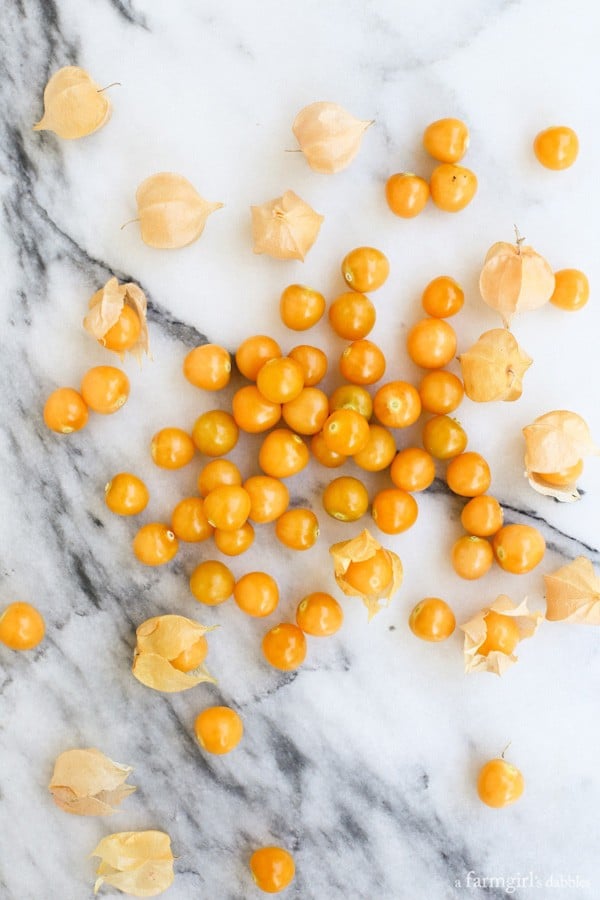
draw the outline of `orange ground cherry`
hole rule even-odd
[[[67,434],[81,430],[87,423],[89,414],[87,405],[80,393],[70,387],[64,387],[56,390],[50,394],[45,403],[43,414],[45,424],[50,429],[58,433]]]
[[[307,508],[298,507],[286,511],[276,520],[275,531],[276,537],[286,546],[291,549],[303,551],[311,548],[315,543],[320,533],[318,519],[314,512]]]
[[[138,340],[141,332],[141,323],[137,312],[130,306],[124,305],[117,320],[99,341],[105,348],[121,354],[133,347]]]
[[[403,428],[414,424],[420,416],[421,410],[421,401],[418,392],[414,386],[404,381],[392,381],[381,386],[377,391],[373,399],[373,411],[381,424],[391,428]]]
[[[19,601],[9,604],[0,615],[0,641],[10,649],[22,651],[33,649],[42,641],[45,633],[45,624],[43,618],[36,608],[28,603]]]
[[[431,485],[435,478],[435,464],[431,454],[420,448],[410,447],[398,452],[392,462],[390,469],[390,476],[393,483],[396,487],[408,492],[422,491]]]
[[[466,448],[468,439],[466,434],[460,423],[446,415],[437,415],[425,422],[422,433],[423,446],[433,457],[444,460],[449,459],[464,452]]]
[[[524,792],[524,779],[521,772],[514,766],[500,757],[489,761],[482,767],[478,775],[477,788],[478,795],[482,802],[493,808],[501,808],[516,802]]]
[[[225,459],[214,459],[207,463],[201,470],[199,474],[197,483],[198,491],[202,497],[206,497],[209,492],[215,488],[222,485],[242,485],[242,477],[238,468],[232,461]]]
[[[432,200],[441,210],[454,213],[464,209],[472,200],[477,190],[477,177],[470,169],[455,164],[443,163],[433,170],[430,181],[430,188]]]
[[[533,147],[536,158],[544,167],[554,170],[561,170],[571,167],[576,160],[579,150],[579,142],[576,132],[568,126],[554,126],[541,131],[535,138]]]
[[[241,343],[235,355],[236,365],[241,374],[251,381],[255,381],[261,367],[270,359],[281,357],[282,353],[280,346],[273,338],[263,335],[256,335],[248,338]]]
[[[341,267],[342,275],[348,286],[353,290],[364,293],[376,290],[384,284],[389,274],[389,262],[387,258],[380,250],[370,247],[358,247],[349,252],[343,259]]]
[[[422,305],[428,316],[439,318],[446,318],[457,314],[461,309],[464,303],[464,292],[458,283],[448,275],[435,277],[426,287],[422,296]]]
[[[322,428],[329,414],[328,397],[322,390],[314,387],[304,387],[296,398],[282,405],[282,416],[287,426],[300,435],[312,435],[318,433]]]
[[[286,403],[298,396],[304,386],[304,379],[302,367],[299,363],[288,357],[280,357],[268,361],[262,366],[257,375],[256,384],[260,392],[265,398],[273,403]]]
[[[296,610],[296,622],[303,632],[316,637],[329,636],[339,631],[343,623],[343,611],[338,601],[328,593],[319,591],[308,594],[300,601]]]
[[[295,867],[293,857],[285,849],[274,846],[269,846],[255,850],[250,859],[249,866],[253,878],[258,888],[267,893],[277,893],[288,887],[295,875]]]
[[[158,566],[170,562],[176,555],[178,548],[177,538],[169,526],[163,523],[153,522],[142,526],[134,537],[133,546],[134,553],[138,560],[148,566]]]
[[[498,501],[492,496],[482,494],[471,499],[464,507],[461,514],[461,523],[467,532],[473,535],[481,537],[492,537],[503,525],[503,511]]]
[[[409,616],[409,626],[415,636],[426,641],[437,642],[447,639],[454,631],[456,622],[453,611],[445,601],[436,597],[429,597],[422,600],[414,607]]]
[[[446,473],[446,479],[448,486],[455,494],[465,497],[474,497],[485,493],[489,488],[491,481],[491,474],[489,466],[485,459],[478,453],[470,451],[458,455],[452,458],[448,465]]]
[[[587,277],[582,271],[575,269],[564,269],[555,272],[555,288],[550,300],[552,304],[566,311],[576,311],[585,306],[589,298],[589,282]]]
[[[289,358],[293,359],[300,364],[304,377],[304,383],[305,387],[313,386],[317,384],[325,377],[328,367],[328,362],[327,355],[319,348],[309,345],[298,345],[290,350],[288,354]]]
[[[361,414],[367,421],[371,418],[373,411],[373,402],[370,394],[365,388],[355,384],[342,384],[335,389],[330,396],[329,401],[329,411],[331,413],[338,409],[351,409]]]
[[[262,640],[262,649],[264,657],[273,667],[283,671],[290,671],[299,667],[305,659],[306,653],[306,639],[303,632],[297,625],[290,623],[281,623],[267,632]]]
[[[258,458],[259,464],[264,473],[273,477],[280,478],[288,477],[302,470],[308,463],[310,456],[308,449],[302,438],[290,430],[281,428],[269,433],[264,439],[260,449]]]
[[[546,547],[544,538],[537,528],[528,525],[510,524],[502,527],[494,536],[492,541],[493,551],[496,559],[502,570],[515,574],[523,574],[529,572],[539,564],[543,558]]]
[[[326,443],[322,431],[311,438],[310,449],[315,459],[322,465],[328,468],[337,468],[341,466],[347,461],[347,457],[334,451],[330,450]]]
[[[111,366],[99,366],[89,369],[83,376],[81,383],[81,394],[87,406],[95,412],[102,414],[113,414],[123,406],[129,397],[130,386],[128,377],[122,370]]]
[[[189,463],[195,455],[195,446],[191,436],[182,429],[174,427],[167,427],[159,431],[153,436],[150,447],[152,459],[156,465],[162,468],[173,470],[181,468]]]
[[[243,724],[241,718],[233,709],[223,706],[215,706],[204,709],[197,717],[194,724],[194,731],[199,744],[203,750],[216,755],[222,755],[230,752],[239,744],[243,735]]]
[[[342,376],[345,380],[354,384],[365,385],[376,383],[383,375],[386,367],[385,356],[380,348],[370,340],[363,339],[355,341],[346,347],[340,358],[339,369]]]
[[[408,219],[417,216],[426,206],[430,193],[429,186],[426,180],[412,173],[395,173],[387,180],[385,188],[386,200],[391,211],[397,216]]]
[[[369,500],[367,489],[360,480],[351,476],[341,476],[332,480],[324,490],[322,500],[325,511],[336,520],[347,522],[355,522],[365,514],[368,508]]]
[[[232,399],[232,412],[235,422],[240,429],[247,433],[259,433],[267,430],[277,424],[281,417],[281,404],[266,399],[255,384],[251,384],[242,387],[235,392]]]
[[[149,492],[143,481],[133,474],[124,472],[116,474],[105,486],[105,502],[109,509],[114,513],[125,516],[138,514],[146,507],[149,500]]]
[[[235,556],[240,555],[248,550],[254,541],[255,535],[254,529],[249,522],[245,522],[241,527],[235,530],[227,530],[215,529],[213,537],[216,546],[224,555],[231,556]]]
[[[217,560],[205,560],[194,569],[190,579],[190,589],[195,598],[206,605],[213,606],[221,604],[232,595],[235,583],[234,575],[225,564]]]
[[[344,581],[361,593],[370,596],[376,596],[384,592],[392,580],[393,570],[391,559],[388,553],[383,547],[375,552],[373,556],[366,560],[359,562],[351,562],[344,576]]]
[[[376,424],[369,424],[369,438],[367,444],[357,453],[353,455],[353,462],[366,471],[382,471],[390,465],[396,454],[396,442],[390,431],[383,426]]]
[[[515,618],[502,614],[490,609],[485,615],[486,637],[482,645],[477,648],[477,653],[483,656],[488,656],[490,652],[497,651],[508,655],[512,654],[520,639],[520,632]]]
[[[378,528],[386,534],[398,534],[407,530],[414,524],[418,516],[418,504],[411,494],[399,488],[388,488],[380,491],[374,496],[372,504],[372,517]]]
[[[493,565],[494,554],[490,543],[483,538],[469,535],[464,535],[454,543],[451,553],[451,563],[456,573],[462,578],[468,580],[475,580],[485,575]]]
[[[208,521],[204,509],[204,503],[202,499],[197,497],[189,497],[181,500],[174,508],[171,517],[171,528],[177,538],[185,542],[200,542],[209,538],[213,532],[213,528]]]
[[[195,422],[192,431],[192,438],[195,445],[200,452],[207,456],[214,457],[225,455],[236,445],[239,435],[238,427],[232,415],[220,409],[204,412]]]
[[[357,453],[365,447],[369,440],[370,431],[368,422],[361,414],[351,409],[342,408],[335,411],[329,415],[324,424],[322,430],[323,438],[328,448],[336,453],[348,456]]]
[[[425,411],[440,415],[449,413],[457,409],[464,397],[464,389],[462,381],[454,374],[442,369],[427,372],[421,381],[418,389],[422,407]]]
[[[539,473],[541,478],[552,485],[559,486],[565,486],[576,482],[583,472],[584,466],[583,459],[580,459],[573,465],[552,473]]]
[[[326,301],[322,294],[306,285],[292,284],[285,288],[280,299],[280,315],[283,323],[292,330],[300,331],[308,329],[317,323],[324,313],[326,306]]]
[[[331,326],[337,335],[347,340],[357,340],[366,337],[374,326],[376,319],[376,309],[371,300],[362,293],[355,291],[340,294],[330,305],[328,315]]]
[[[264,617],[270,615],[277,607],[279,600],[279,591],[277,583],[274,578],[267,573],[259,571],[253,571],[244,575],[236,582],[233,593],[235,602],[242,611],[253,617]]]
[[[185,357],[183,365],[183,374],[190,383],[197,387],[205,390],[214,391],[222,389],[229,383],[231,374],[231,356],[226,349],[218,345],[208,343],[192,349]]]
[[[202,502],[205,516],[210,525],[223,531],[234,531],[242,527],[249,515],[251,507],[251,500],[249,495],[242,486],[234,485],[222,485],[209,492]]]
[[[441,368],[449,363],[455,357],[457,344],[456,334],[452,326],[442,319],[430,317],[420,320],[410,330],[407,337],[407,348],[409,356],[416,365],[429,369]]]
[[[204,661],[208,653],[208,643],[205,637],[201,636],[197,641],[170,661],[171,666],[183,672],[189,672],[199,667]]]
[[[248,519],[258,523],[265,523],[273,521],[280,517],[286,510],[289,504],[289,491],[285,484],[277,478],[264,475],[255,475],[247,479],[243,485],[250,498],[251,504]]]
[[[467,125],[459,119],[449,117],[432,122],[425,130],[423,137],[423,144],[426,151],[435,159],[445,163],[455,163],[460,161],[467,151],[469,144],[469,131]]]

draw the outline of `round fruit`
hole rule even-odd
[[[171,520],[172,531],[178,539],[187,542],[200,542],[209,538],[213,532],[213,528],[208,521],[205,513],[203,499],[196,497],[189,497],[181,500],[175,507],[172,513]]]
[[[283,322],[290,329],[300,331],[308,329],[317,323],[324,313],[326,306],[326,301],[322,294],[311,288],[303,285],[293,284],[285,288],[280,299],[280,315]]]
[[[555,272],[555,288],[550,300],[552,304],[566,311],[576,311],[585,306],[589,298],[589,282],[587,276],[581,271],[574,269],[565,269]]]
[[[251,499],[243,487],[236,485],[221,485],[210,492],[203,500],[204,515],[210,525],[223,531],[235,531],[242,527],[247,520],[251,507]]]
[[[277,893],[283,890],[292,882],[295,872],[294,858],[283,848],[272,846],[257,849],[251,856],[249,866],[254,880],[258,888],[268,893]]]
[[[529,572],[539,564],[543,558],[546,548],[545,541],[541,533],[535,527],[527,525],[511,524],[502,527],[494,536],[492,542],[494,555],[498,563],[503,570],[514,574],[523,574]]]
[[[322,501],[325,511],[331,516],[339,521],[350,522],[358,521],[368,510],[369,499],[367,489],[361,481],[351,476],[342,476],[332,480],[324,490]]]
[[[348,253],[342,262],[341,270],[342,275],[349,287],[356,291],[364,293],[376,290],[384,284],[389,274],[389,263],[386,256],[380,251],[371,247],[358,247]]]
[[[383,376],[386,366],[385,356],[379,347],[369,340],[364,339],[353,342],[344,350],[340,358],[339,369],[342,376],[345,380],[353,384],[364,385],[373,384]]]
[[[264,473],[275,478],[283,478],[288,477],[299,472],[308,464],[310,456],[308,449],[301,437],[289,430],[279,428],[269,433],[264,439],[259,452],[258,462]]]
[[[318,519],[312,510],[305,508],[295,508],[286,511],[278,518],[275,527],[275,535],[285,546],[295,550],[306,550],[311,548],[315,543],[320,533]]]
[[[477,190],[477,178],[471,170],[458,165],[443,163],[433,171],[430,181],[430,188],[432,200],[441,210],[454,213],[463,209],[471,202]]]
[[[279,357],[268,361],[262,366],[257,375],[256,385],[261,394],[272,403],[287,403],[298,396],[304,386],[304,379],[302,367],[299,363],[288,357]]]
[[[197,449],[206,456],[217,457],[227,454],[236,445],[239,434],[238,427],[232,415],[222,410],[216,409],[203,413],[196,421],[192,430],[192,439]]]
[[[88,407],[99,414],[111,414],[117,411],[124,405],[128,398],[130,389],[128,376],[121,370],[111,366],[98,366],[90,369],[84,374],[81,384],[81,394]]]
[[[465,497],[475,497],[485,493],[491,484],[491,475],[488,463],[480,454],[473,452],[466,452],[453,457],[447,467],[446,478],[448,486],[453,493]]]
[[[288,352],[288,356],[300,364],[304,377],[304,383],[305,387],[313,386],[317,384],[325,377],[328,367],[328,360],[326,354],[319,348],[309,345],[298,345]]]
[[[46,426],[57,433],[66,434],[81,430],[86,424],[88,420],[88,407],[81,394],[70,387],[56,389],[47,399],[44,408],[43,415]]]
[[[257,571],[248,573],[243,576],[236,582],[233,593],[235,601],[239,608],[252,617],[264,617],[270,615],[277,607],[279,600],[279,591],[277,583],[269,574]]]
[[[432,642],[437,642],[447,639],[453,632],[455,628],[455,617],[452,610],[444,600],[434,597],[428,597],[418,603],[413,609],[409,618],[409,625],[413,633],[420,639]]]
[[[475,580],[486,574],[492,566],[494,555],[491,545],[488,541],[480,537],[465,535],[457,540],[452,548],[451,557],[451,563],[456,573],[462,578],[468,580]]]
[[[183,365],[183,374],[190,383],[199,388],[206,390],[215,391],[224,388],[229,383],[231,374],[231,358],[229,352],[223,347],[208,343],[192,349],[185,357]]]
[[[0,641],[10,649],[22,651],[33,649],[42,641],[45,633],[45,625],[43,617],[33,606],[25,602],[13,602],[5,608],[0,617]]]
[[[372,505],[372,517],[378,528],[386,534],[399,534],[413,526],[418,516],[418,504],[411,494],[398,488],[388,488],[380,491],[375,495]]]
[[[349,456],[359,452],[367,445],[370,435],[369,425],[366,419],[360,413],[348,408],[335,410],[324,422],[322,432],[325,443],[330,450],[341,455]]]
[[[455,357],[457,344],[455,331],[445,320],[431,317],[423,319],[414,325],[409,332],[407,339],[407,348],[409,356],[416,365],[429,369],[437,369],[446,365]]]
[[[134,538],[133,545],[134,553],[138,560],[146,565],[155,566],[166,564],[174,558],[178,549],[178,541],[172,530],[166,524],[154,522],[141,527]]]
[[[492,497],[484,494],[475,497],[466,504],[461,513],[461,523],[467,532],[473,535],[481,537],[492,537],[503,525],[503,511],[498,501]]]
[[[457,376],[445,370],[434,370],[426,373],[419,386],[419,392],[422,408],[428,412],[440,415],[444,415],[454,411],[461,404],[464,394],[463,384]]]
[[[114,514],[129,516],[138,514],[146,507],[149,500],[149,492],[143,481],[131,473],[117,473],[105,487],[105,503]]]
[[[233,575],[227,566],[218,560],[206,560],[198,565],[192,574],[190,580],[190,589],[195,598],[206,605],[213,606],[221,604],[231,596],[234,590],[235,580]]]
[[[200,471],[197,482],[198,491],[202,497],[206,497],[208,493],[217,487],[224,485],[242,485],[242,476],[237,466],[232,461],[225,459],[215,459],[207,463]]]
[[[418,215],[426,206],[430,193],[429,186],[426,180],[412,173],[398,173],[391,176],[387,181],[385,190],[387,202],[390,209],[395,215],[404,218],[412,218]]]
[[[513,803],[520,798],[524,790],[524,780],[520,771],[514,766],[503,759],[498,758],[489,761],[483,766],[479,773],[477,785],[478,794],[483,803],[493,808],[501,808]]]
[[[520,639],[520,632],[515,618],[497,612],[493,610],[489,610],[484,617],[486,629],[486,636],[484,641],[477,649],[478,654],[487,657],[491,651],[497,651],[508,655],[512,654]]]
[[[256,475],[249,478],[245,481],[243,486],[250,498],[251,504],[248,519],[258,523],[264,523],[275,521],[286,511],[289,504],[289,491],[285,484],[277,478],[264,475]]]
[[[534,141],[534,152],[538,160],[544,167],[554,170],[562,170],[571,166],[576,160],[579,150],[579,142],[576,132],[568,126],[555,126],[538,133]]]
[[[323,592],[313,592],[302,599],[298,605],[296,612],[296,623],[304,633],[317,637],[334,635],[343,625],[343,612],[339,603],[330,594]]]
[[[366,445],[357,453],[353,454],[353,462],[361,468],[367,471],[382,471],[388,467],[396,455],[396,443],[393,436],[389,430],[383,426],[375,424],[369,424],[369,439]]]
[[[266,633],[262,642],[262,649],[264,657],[273,667],[283,671],[292,671],[299,667],[305,659],[306,653],[306,640],[303,632],[298,626],[290,623],[281,623]]]
[[[98,340],[105,348],[121,354],[133,347],[140,337],[141,329],[141,323],[137,312],[130,306],[124,304],[118,319],[108,330],[103,337]]]
[[[423,144],[426,151],[435,159],[445,163],[455,163],[460,161],[468,150],[470,136],[468,128],[464,122],[455,118],[443,118],[432,123],[426,128],[423,137]]]
[[[204,661],[208,653],[208,643],[205,637],[201,636],[197,641],[170,661],[171,666],[182,672],[189,672],[199,667]]]
[[[449,459],[463,453],[467,445],[467,436],[463,428],[456,420],[445,415],[439,415],[433,417],[426,422],[423,428],[422,437],[423,445],[427,452],[437,459]]]
[[[405,491],[414,492],[424,490],[432,484],[435,478],[435,464],[431,455],[426,451],[420,448],[410,447],[399,452],[392,461],[390,472],[391,480],[396,487]]]
[[[232,399],[232,412],[236,425],[243,431],[247,433],[259,433],[268,430],[278,423],[281,417],[281,404],[266,399],[255,384],[251,384],[242,387],[235,392]]]
[[[159,467],[172,470],[181,468],[189,463],[193,458],[195,454],[194,442],[189,434],[180,428],[170,427],[161,430],[154,435],[151,442],[151,455],[154,462]]]
[[[381,424],[390,428],[405,428],[415,423],[421,414],[421,401],[418,392],[414,386],[404,381],[392,381],[381,386],[377,391],[373,399],[373,408],[375,415]]]
[[[371,332],[376,320],[376,310],[374,305],[368,297],[356,291],[340,294],[331,304],[328,314],[331,326],[336,334],[344,339],[352,341],[364,338]]]
[[[281,357],[282,353],[278,343],[274,339],[264,335],[256,335],[248,338],[241,343],[235,355],[236,364],[240,373],[251,381],[256,381],[259,370],[267,361],[274,358]]]
[[[230,752],[238,745],[243,735],[243,726],[242,721],[238,714],[229,707],[222,706],[208,707],[200,713],[195,720],[194,729],[196,737],[203,750],[216,755],[222,755]]]

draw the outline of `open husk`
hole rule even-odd
[[[582,417],[575,413],[564,410],[556,410],[540,416],[522,430],[525,440],[525,474],[531,486],[540,494],[551,496],[563,502],[578,500],[580,496],[575,482],[560,486],[553,485],[544,479],[544,474],[557,473],[575,466],[586,456],[600,452],[592,439],[588,425]]]
[[[347,595],[360,597],[367,609],[369,622],[377,612],[389,605],[392,597],[400,587],[403,579],[403,568],[400,558],[393,552],[384,548],[365,528],[358,536],[352,539],[333,544],[330,548],[330,552],[333,558],[335,580],[342,591]],[[345,577],[351,563],[364,562],[370,559],[381,549],[386,554],[390,562],[392,575],[389,582],[380,592],[369,594],[363,593],[347,581]]]
[[[109,99],[86,71],[76,66],[68,66],[60,69],[49,80],[44,91],[44,114],[41,120],[33,126],[35,131],[51,130],[63,139],[77,139],[93,133],[103,126],[110,116],[111,106]]]
[[[509,655],[492,649],[485,657],[477,652],[485,641],[487,634],[485,619],[487,613],[492,610],[500,614],[515,618],[520,634],[520,640],[533,636],[544,616],[541,611],[529,612],[526,598],[517,606],[507,595],[499,595],[493,603],[479,612],[467,622],[459,627],[465,633],[464,646],[464,656],[465,672],[486,671],[494,673],[500,676],[512,665],[518,661],[518,657],[514,653]]]
[[[515,401],[521,396],[523,376],[533,361],[521,348],[515,338],[507,329],[497,328],[484,333],[470,349],[460,355],[459,359],[466,396],[476,402],[485,402],[498,400]]]
[[[136,199],[142,239],[148,246],[159,249],[177,249],[187,246],[199,238],[211,213],[223,207],[222,203],[205,201],[186,178],[174,173],[165,172],[152,175],[140,184],[136,193]]]
[[[193,620],[177,615],[163,615],[146,620],[136,630],[137,639],[132,670],[133,674],[140,682],[158,691],[171,693],[189,689],[202,682],[216,682],[203,665],[190,672],[183,672],[171,665],[171,660],[175,659],[183,652],[190,649],[202,636],[215,627],[207,627]]]
[[[531,247],[522,245],[522,239],[518,237],[516,243],[497,242],[491,247],[486,256],[479,283],[480,292],[484,302],[500,314],[507,328],[516,313],[535,309],[547,303],[554,292],[555,282],[554,273],[548,262]]]
[[[105,285],[92,296],[89,302],[89,311],[83,321],[84,328],[102,344],[105,335],[118,321],[124,306],[129,306],[137,315],[141,325],[139,338],[129,351],[135,355],[139,361],[143,353],[149,354],[149,339],[146,319],[147,311],[147,301],[144,293],[139,286],[134,283],[119,284],[117,278],[112,277]]]
[[[99,816],[112,814],[124,799],[137,788],[124,783],[134,769],[115,762],[95,748],[68,750],[59,755],[56,760],[49,788],[55,803],[66,812],[77,815],[88,816]]]
[[[161,894],[174,882],[174,858],[169,835],[161,831],[149,830],[115,833],[107,836],[101,840],[91,855],[100,857],[94,889],[94,893],[98,892],[103,885],[111,886],[125,893],[138,897],[152,897]]]
[[[292,130],[310,167],[317,172],[331,174],[346,168],[357,154],[366,130],[373,122],[358,119],[349,113],[340,105],[332,102],[315,102],[303,108],[296,117],[292,126]]]
[[[581,556],[550,574],[544,576],[547,607],[546,618],[550,621],[564,621],[592,625],[600,625],[600,578],[596,575],[591,561],[585,557]]]
[[[282,196],[258,206],[251,206],[252,221],[253,249],[256,254],[264,253],[279,259],[296,259],[303,260],[315,241],[324,218],[292,191],[288,190]]]

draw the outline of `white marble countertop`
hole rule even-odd
[[[583,552],[599,563],[600,465],[592,460],[584,473],[582,502],[562,505],[531,492],[522,476],[522,427],[544,411],[563,407],[583,414],[599,437],[597,297],[576,315],[549,308],[518,320],[516,336],[535,361],[518,404],[460,407],[471,445],[486,455],[508,521],[536,522],[549,542],[540,569],[519,578],[493,571],[481,582],[463,583],[449,567],[449,548],[460,532],[460,502],[438,489],[419,498],[420,516],[412,531],[385,541],[404,561],[405,582],[391,605],[368,626],[363,606],[347,597],[344,628],[334,639],[310,642],[308,659],[295,676],[281,675],[261,661],[260,640],[267,624],[244,617],[232,601],[212,610],[197,605],[185,577],[211,550],[205,545],[185,545],[174,564],[153,571],[136,563],[130,545],[136,524],[113,516],[103,503],[103,485],[115,471],[131,469],[146,479],[153,497],[142,521],[165,518],[176,501],[193,491],[200,459],[179,473],[160,473],[149,460],[149,438],[162,425],[189,426],[213,402],[186,383],[181,374],[182,356],[204,336],[232,348],[252,332],[272,333],[287,349],[306,338],[285,330],[277,313],[282,287],[300,279],[332,297],[342,289],[338,262],[351,247],[371,243],[389,255],[392,276],[374,298],[379,319],[372,336],[387,353],[390,377],[418,378],[404,350],[407,328],[421,316],[419,297],[428,280],[447,271],[464,285],[468,301],[456,322],[460,350],[498,322],[478,298],[477,272],[491,242],[512,239],[513,222],[555,268],[578,267],[599,284],[596,216],[598,207],[597,12],[587,2],[361,2],[300,3],[173,0],[21,0],[3,8],[0,168],[3,208],[0,254],[2,275],[0,600],[28,599],[43,611],[49,631],[39,650],[22,655],[0,648],[0,897],[4,900],[83,900],[92,896],[94,866],[89,854],[103,834],[155,827],[170,833],[177,862],[170,900],[258,898],[246,868],[249,850],[273,841],[291,849],[298,878],[284,896],[308,900],[442,900],[467,897],[590,900],[600,895],[597,829],[600,804],[598,702],[600,655],[596,629],[546,623],[504,678],[463,674],[459,632],[441,646],[419,643],[406,627],[407,613],[423,595],[445,595],[461,621],[504,591],[543,607],[542,574]],[[126,409],[63,441],[45,429],[41,415],[45,396],[59,384],[77,384],[87,366],[114,362],[80,327],[88,298],[112,274],[140,283],[151,300],[152,363],[125,363],[133,388]],[[472,127],[468,164],[479,174],[479,195],[463,214],[446,216],[431,206],[414,222],[393,218],[383,200],[383,182],[394,170],[432,171],[419,142],[426,123],[445,115],[459,115]],[[144,618],[172,611],[222,626],[211,640],[210,666],[220,683],[172,696],[152,692],[133,679],[129,671],[136,627]],[[312,468],[290,481],[293,501],[312,504],[323,522],[319,544],[305,555],[283,549],[264,526],[248,554],[231,562],[235,574],[263,567],[281,582],[283,619],[309,589],[335,590],[327,546],[359,529],[325,520],[318,497],[328,473]],[[166,169],[186,175],[206,197],[224,202],[198,243],[181,251],[159,252],[142,244],[137,226],[119,227],[135,215],[134,190],[146,176]],[[70,818],[54,806],[46,789],[55,758],[64,748],[94,746],[132,767],[138,790],[110,820]],[[58,67],[75,62],[103,84],[115,81],[112,121],[91,138],[68,143],[30,129],[40,115],[44,83]],[[374,123],[353,166],[334,177],[315,174],[295,148],[290,124],[299,108],[317,99],[333,100]],[[305,263],[283,263],[252,254],[248,206],[275,197],[290,187],[326,217],[321,234]],[[479,803],[474,786],[477,769],[511,741],[509,756],[525,774],[526,792],[518,805],[497,813]],[[231,756],[207,758],[193,739],[193,721],[200,708],[220,700],[239,709],[247,728],[243,742]],[[571,171],[553,174],[536,164],[530,144],[541,127],[569,123],[580,134],[581,156]],[[336,356],[344,345],[321,323],[305,336]],[[253,442],[234,453],[246,476],[257,470]],[[467,873],[498,881],[486,890],[467,884]],[[510,879],[530,874],[535,884],[510,890]]]

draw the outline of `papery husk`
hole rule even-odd
[[[141,327],[139,338],[129,351],[134,354],[139,361],[144,352],[149,356],[149,339],[146,319],[147,313],[147,301],[144,293],[139,286],[134,283],[119,284],[117,278],[112,277],[104,286],[92,296],[89,302],[89,311],[83,321],[84,328],[102,344],[105,335],[118,321],[124,306],[129,306],[135,311],[139,319]],[[118,354],[123,358],[124,354]]]
[[[553,497],[563,502],[577,501],[580,496],[575,482],[562,486],[553,485],[543,479],[544,473],[554,473],[573,467],[586,456],[599,453],[600,449],[593,443],[589,427],[583,418],[577,414],[566,410],[556,410],[540,416],[523,429],[526,446],[525,455],[525,474],[530,484],[538,493]]]
[[[182,652],[190,648],[207,632],[213,630],[215,626],[207,627],[193,620],[178,615],[165,615],[148,619],[138,627],[136,632],[137,638],[132,671],[134,676],[142,683],[158,691],[171,693],[189,689],[202,682],[216,682],[203,664],[191,672],[183,672],[172,666],[170,660],[176,659]]]
[[[466,396],[476,402],[485,402],[498,400],[507,401],[515,401],[521,396],[523,376],[533,361],[521,348],[512,334],[504,328],[490,330],[482,334],[474,345],[459,357]]]
[[[49,80],[44,91],[44,114],[41,120],[33,126],[34,131],[51,130],[63,139],[77,139],[93,133],[103,126],[111,115],[111,105],[109,99],[86,71],[78,67],[68,66],[60,69]]]
[[[366,129],[373,124],[373,120],[367,121],[356,118],[338,104],[329,102],[315,102],[303,108],[296,117],[292,126],[292,130],[310,167],[317,172],[329,174],[337,172],[347,167],[358,153]]]
[[[96,894],[104,883],[123,892],[138,897],[150,897],[159,895],[173,883],[174,877],[173,865],[174,857],[171,848],[170,836],[163,832],[151,830],[116,833],[106,836],[97,846],[91,855],[100,857],[101,861],[97,870],[98,877],[93,888]]]
[[[500,314],[507,328],[516,313],[536,309],[548,302],[554,291],[555,277],[552,269],[547,261],[531,247],[522,245],[520,238],[516,243],[497,242],[491,247],[486,256],[479,283],[480,292],[484,302]]]
[[[258,206],[251,206],[252,221],[253,249],[256,254],[264,253],[279,259],[296,259],[303,260],[315,241],[324,218],[292,191],[288,190],[282,196]]]
[[[77,815],[90,816],[111,815],[123,799],[135,791],[136,787],[124,783],[134,769],[115,762],[95,748],[67,750],[57,757],[49,788],[55,803],[66,812]]]
[[[600,625],[600,579],[595,573],[592,563],[588,558],[581,556],[550,574],[544,576],[546,601],[547,605],[546,618],[550,621],[562,621],[592,625]]]
[[[484,608],[459,628],[465,633],[464,648],[464,654],[465,672],[486,671],[494,673],[500,676],[512,665],[518,661],[518,657],[514,653],[509,655],[498,651],[492,651],[486,656],[479,655],[477,651],[485,641],[487,634],[485,619],[486,614],[491,610],[503,615],[515,618],[520,634],[520,640],[533,636],[537,630],[541,621],[544,617],[542,611],[530,612],[527,606],[527,597],[518,606],[506,595],[501,594],[489,607]]]
[[[367,609],[369,622],[380,609],[388,607],[392,597],[400,587],[403,579],[403,568],[400,558],[393,552],[385,548],[372,536],[368,530],[364,529],[358,536],[352,539],[333,544],[330,548],[330,552],[333,558],[335,580],[340,588],[347,596],[360,596]],[[345,580],[345,575],[351,563],[356,562],[363,562],[371,558],[380,550],[384,550],[390,560],[392,568],[392,578],[382,593],[369,595],[359,591]]]
[[[210,202],[203,199],[190,182],[183,176],[173,173],[164,172],[152,175],[140,184],[136,193],[136,199],[142,239],[148,246],[159,249],[176,249],[184,247],[196,241],[201,236],[209,215],[224,205],[219,202]]]

